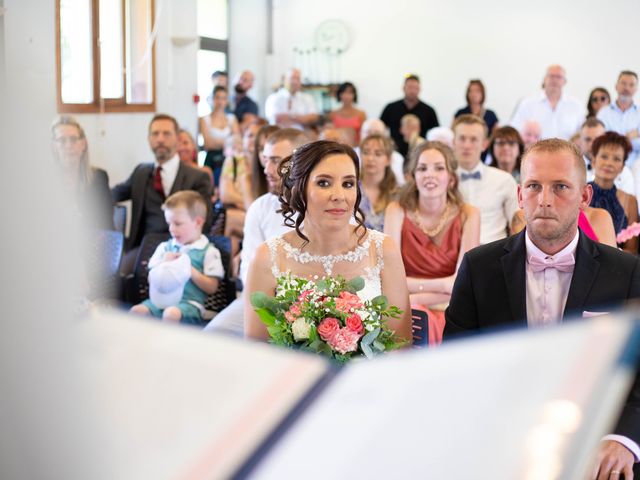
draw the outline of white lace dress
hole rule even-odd
[[[368,230],[367,235],[363,242],[352,250],[342,254],[321,256],[311,254],[293,246],[284,239],[282,234],[267,241],[270,252],[272,273],[277,280],[281,275],[289,274],[310,280],[316,280],[324,276],[341,275],[348,280],[361,276],[364,281],[364,288],[357,293],[362,300],[370,300],[382,294],[381,273],[384,266],[383,257],[383,242],[385,237],[383,233],[373,230]]]

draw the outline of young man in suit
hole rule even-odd
[[[196,191],[204,197],[210,213],[210,207],[212,191],[211,178],[203,171],[181,163],[177,151],[179,126],[175,118],[165,114],[156,114],[150,122],[148,136],[149,145],[155,156],[155,162],[139,164],[127,180],[114,187],[111,192],[114,202],[132,200],[132,217],[130,234],[125,247],[127,251],[123,260],[122,273],[127,274],[132,272],[139,245],[146,233],[169,232],[161,206],[166,198],[177,191],[192,190]]]
[[[536,143],[522,158],[521,182],[518,186],[518,203],[524,211],[527,228],[518,235],[481,246],[467,253],[460,266],[454,286],[450,304],[446,312],[445,340],[459,333],[476,331],[504,325],[540,326],[562,322],[563,317],[588,311],[595,312],[625,303],[628,299],[640,297],[640,259],[620,251],[592,241],[577,228],[579,211],[590,204],[591,188],[586,183],[586,168],[580,152],[571,143],[557,139],[549,139]],[[607,435],[601,443],[597,461],[598,478],[618,478],[621,474],[630,479],[633,466],[640,458],[640,382],[637,378],[613,435]]]

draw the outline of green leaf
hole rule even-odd
[[[269,297],[263,292],[259,291],[257,291],[252,294],[250,298],[251,304],[256,308],[264,308],[267,301]]]
[[[276,318],[271,311],[268,310],[263,308],[256,308],[255,310],[257,315],[264,324],[268,326],[272,326],[276,323]]]
[[[379,295],[372,299],[371,302],[373,306],[378,307],[385,309],[387,306],[388,302],[386,296],[382,295]]]
[[[352,279],[347,283],[347,288],[352,292],[350,293],[354,293],[363,289],[365,283],[363,278],[361,277],[356,277]]]

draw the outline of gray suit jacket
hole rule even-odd
[[[130,234],[126,246],[127,250],[138,246],[144,236],[144,214],[146,187],[148,182],[153,174],[154,163],[144,163],[137,166],[126,181],[115,186],[111,191],[113,202],[132,200],[132,217]],[[204,171],[186,165],[181,162],[178,169],[176,177],[171,189],[171,194],[184,190],[193,190],[198,192],[204,197],[209,213],[207,220],[210,220],[212,187],[210,177]],[[205,235],[211,222],[207,221],[204,228]]]

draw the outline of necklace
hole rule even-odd
[[[427,228],[423,225],[419,211],[419,207],[414,211],[415,223],[426,235],[430,237],[434,237],[440,233],[449,219],[451,207],[449,202],[447,202],[446,206],[437,224],[434,228],[430,229]]]

